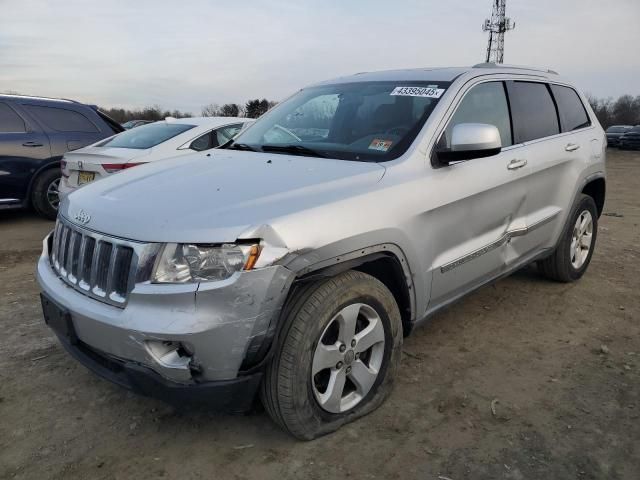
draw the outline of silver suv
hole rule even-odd
[[[47,238],[37,267],[45,319],[71,354],[95,372],[127,388],[182,404],[198,403],[224,410],[247,410],[259,395],[270,416],[284,429],[300,439],[313,439],[376,409],[388,395],[400,360],[403,337],[443,307],[477,288],[533,262],[549,278],[563,282],[579,280],[590,263],[605,197],[605,135],[583,95],[554,72],[486,64],[465,68],[422,69],[359,74],[306,87],[273,109],[223,149],[145,165],[110,177],[76,191],[62,202],[55,230]]]

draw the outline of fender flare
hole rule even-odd
[[[605,189],[606,187],[606,176],[604,171],[599,171],[585,177],[578,185],[574,193],[573,199],[567,212],[564,224],[554,245],[551,249],[551,253],[556,250],[569,229],[571,228],[570,221],[572,215],[581,196],[584,189],[587,185],[595,180],[602,179],[605,181]]]
[[[355,268],[376,260],[390,257],[395,259],[403,272],[409,294],[410,314],[410,325],[415,325],[417,316],[415,295],[416,295],[413,279],[406,256],[400,247],[391,243],[385,243],[361,248],[307,265],[299,270],[290,269],[294,277],[290,284],[288,293],[280,314],[272,323],[266,336],[261,341],[261,345],[254,355],[245,358],[238,374],[242,376],[251,374],[262,370],[266,364],[272,357],[277,347],[284,324],[282,317],[291,306],[291,301],[300,291],[304,292],[311,282],[330,277]]]
[[[400,247],[392,243],[384,243],[361,248],[332,257],[306,266],[295,273],[296,277],[293,282],[306,282],[337,275],[338,274],[358,267],[364,264],[383,258],[391,258],[395,259],[402,270],[409,295],[409,299],[411,312],[411,324],[415,323],[417,314],[416,309],[416,304],[415,291],[412,273],[410,269],[408,260]]]

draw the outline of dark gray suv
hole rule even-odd
[[[42,216],[52,219],[56,217],[59,200],[57,191],[60,180],[60,160],[65,152],[80,148],[124,130],[121,126],[98,110],[95,106],[84,105],[75,101],[16,95],[0,95],[0,188],[0,209],[21,208],[31,205]]]

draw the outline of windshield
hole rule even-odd
[[[195,127],[194,125],[181,124],[173,124],[162,122],[158,122],[141,126],[125,131],[96,145],[117,148],[144,149],[151,148],[180,134]]]
[[[318,86],[302,90],[264,115],[249,129],[238,136],[228,147],[300,155],[324,157],[362,161],[387,161],[398,157],[406,151],[419,132],[450,82],[414,82],[400,81],[395,82],[367,82]]]

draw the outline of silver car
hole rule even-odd
[[[605,135],[583,95],[553,71],[483,64],[467,68],[420,69],[359,74],[306,87],[273,109],[224,148],[138,167],[79,189],[63,200],[55,229],[46,239],[37,268],[45,319],[71,354],[93,371],[125,387],[184,405],[198,403],[223,410],[247,410],[258,396],[276,423],[299,439],[312,439],[375,410],[389,393],[400,361],[403,338],[441,309],[475,289],[536,261],[541,274],[560,282],[576,281],[586,272],[595,246],[598,220],[605,200]]]

